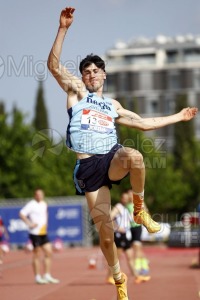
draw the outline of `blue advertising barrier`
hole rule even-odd
[[[63,242],[70,243],[82,243],[84,238],[84,228],[83,204],[67,204],[65,205],[49,205],[48,208],[49,215],[48,230],[48,235],[51,241],[53,241],[58,238],[62,239]],[[0,207],[0,214],[2,217],[9,234],[9,243],[11,244],[24,245],[28,240],[28,230],[26,225],[19,217],[19,212],[21,208],[17,206],[15,207]]]

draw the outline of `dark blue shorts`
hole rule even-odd
[[[35,235],[29,234],[29,237],[32,243],[34,248],[42,246],[45,244],[50,242],[48,236],[46,235]]]
[[[112,159],[118,149],[122,148],[122,145],[117,144],[106,154],[95,155],[85,159],[77,160],[75,165],[73,177],[75,185],[77,195],[83,195],[87,192],[92,192],[97,190],[103,186],[108,186],[110,190],[113,184],[119,184],[121,180],[115,181],[111,181],[108,176],[108,172],[110,165]]]

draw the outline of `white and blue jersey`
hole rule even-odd
[[[69,123],[67,129],[66,145],[75,152],[93,154],[104,154],[108,153],[115,144],[117,144],[117,137],[115,125],[115,120],[118,116],[112,103],[112,99],[108,98],[104,98],[98,97],[96,93],[88,93],[84,98],[75,105],[68,110],[69,118]]]

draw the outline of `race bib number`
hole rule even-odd
[[[112,117],[108,116],[105,114],[101,112],[98,112],[93,110],[83,109],[83,111],[81,121],[81,129],[84,130],[93,131],[101,133],[109,133],[113,131],[113,124]]]

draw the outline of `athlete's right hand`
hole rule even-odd
[[[62,11],[60,17],[60,27],[63,28],[69,28],[71,25],[73,21],[73,14],[75,10],[76,9],[71,7],[67,7],[63,10]]]
[[[29,226],[29,229],[33,229],[37,227],[39,225],[35,223],[31,223]]]

